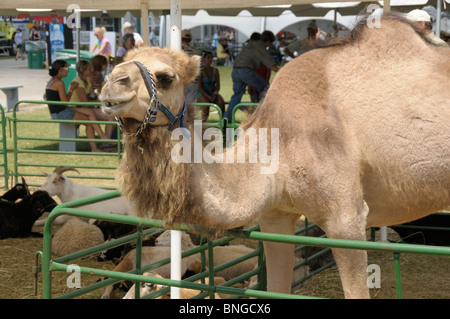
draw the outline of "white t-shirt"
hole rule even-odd
[[[139,33],[134,32],[133,34],[135,42],[136,45],[138,45],[139,41],[142,45],[143,44],[143,40]]]

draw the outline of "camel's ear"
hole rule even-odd
[[[183,79],[184,84],[186,84],[190,82],[195,80],[195,79],[198,75],[200,68],[200,63],[201,57],[197,55],[192,55],[194,56],[189,57],[188,61],[185,67],[186,73],[186,77],[187,78]]]

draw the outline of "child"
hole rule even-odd
[[[202,54],[204,68],[200,74],[198,79],[200,96],[198,97],[197,102],[202,103],[213,103],[218,105],[222,109],[222,115],[225,111],[225,103],[223,97],[218,93],[220,89],[220,77],[219,70],[215,68],[212,64],[213,60],[213,54],[209,51],[203,51]],[[202,121],[205,123],[209,116],[209,107],[205,107],[202,112]]]

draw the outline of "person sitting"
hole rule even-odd
[[[98,101],[98,96],[101,92],[102,88],[106,82],[105,77],[107,75],[108,67],[108,60],[105,56],[101,55],[97,55],[93,57],[92,62],[93,75],[92,76],[92,87],[91,91],[94,92],[88,97],[90,102]],[[115,117],[107,115],[99,109],[97,107],[94,111],[98,120],[105,121],[115,121]],[[105,131],[106,135],[110,138],[114,138],[116,131],[116,125],[111,124],[107,124]]]
[[[98,49],[97,55],[98,54],[105,55],[108,59],[111,55],[112,53],[112,48],[110,43],[108,39],[104,36],[107,30],[103,27],[96,27],[94,30],[94,34],[97,38],[97,39],[94,44],[90,50],[91,53],[96,52],[94,51]]]
[[[73,81],[78,83],[78,86],[71,97],[69,102],[99,102],[96,95],[92,88],[92,77],[93,75],[91,66],[88,60],[81,60],[76,64],[77,76]],[[99,124],[93,124],[93,127],[101,139],[110,139],[113,130],[110,127],[106,134],[103,131]],[[115,120],[111,118],[105,119],[100,119],[94,109],[90,108],[83,108],[84,110],[88,110],[90,114],[89,119],[93,121],[106,120]],[[99,112],[98,112],[99,115],[104,114]]]
[[[122,57],[129,51],[135,47],[135,40],[133,34],[128,33],[124,35],[122,39],[122,44],[118,49],[116,55],[116,57]]]
[[[218,69],[213,66],[213,56],[212,52],[208,51],[202,51],[203,67],[198,79],[199,89],[200,96],[197,98],[197,102],[202,103],[212,103],[216,104],[221,108],[222,114],[225,112],[225,103],[223,97],[219,94],[220,86],[220,74]],[[205,123],[209,116],[209,107],[205,107],[202,111],[202,121]]]
[[[49,69],[49,74],[51,78],[47,84],[45,94],[46,101],[61,101],[66,102],[70,101],[79,85],[77,81],[71,83],[71,85],[67,95],[65,85],[62,79],[66,77],[69,71],[69,67],[67,62],[63,60],[55,60]],[[67,120],[78,120],[87,121],[87,120],[98,121],[92,109],[86,108],[74,108],[64,105],[58,105],[48,104],[49,111],[52,119]],[[86,126],[86,134],[88,139],[94,139],[95,137],[94,131],[96,126],[100,128],[98,124],[82,124]],[[92,152],[99,152],[100,150],[94,142],[90,142]],[[107,138],[100,129],[102,138]]]
[[[92,58],[92,68],[93,72],[92,79],[92,88],[97,95],[99,95],[103,86],[105,82],[104,77],[105,79],[105,74],[108,68],[108,60],[105,56],[101,55],[97,55]]]

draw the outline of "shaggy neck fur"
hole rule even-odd
[[[171,132],[165,127],[147,129],[138,137],[124,137],[125,154],[119,167],[118,182],[123,194],[132,201],[138,216],[162,219],[168,223],[179,222],[193,223],[220,229],[233,228],[241,226],[256,218],[264,209],[256,199],[260,199],[270,179],[257,173],[260,165],[252,164],[237,164],[175,163],[171,157],[171,150],[178,141],[171,140]],[[249,190],[247,185],[242,185],[250,179],[260,179],[259,186]],[[249,200],[245,203],[238,199],[246,191]],[[230,179],[234,185],[230,188]]]

